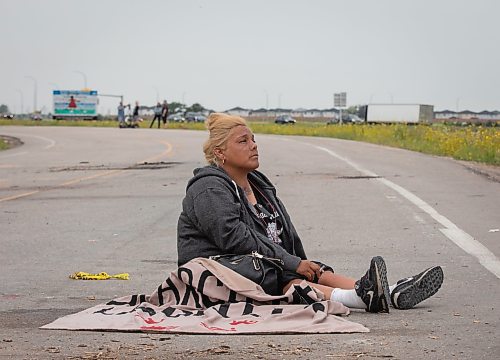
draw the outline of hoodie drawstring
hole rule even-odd
[[[238,189],[238,187],[235,181],[233,180],[231,180],[235,188],[236,192],[237,195],[239,200],[241,201],[241,199]]]

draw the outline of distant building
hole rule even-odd
[[[332,108],[330,109],[328,109],[322,110],[322,116],[325,117],[330,118],[334,118],[338,117],[340,112],[338,109]]]
[[[500,111],[489,111],[475,112],[467,110],[461,111],[459,112],[447,110],[441,111],[434,111],[434,119],[441,121],[457,121],[472,122],[495,121],[500,121]]]
[[[249,116],[251,110],[239,107],[234,107],[234,108],[227,110],[224,112],[230,115],[245,117]]]
[[[252,117],[267,117],[268,115],[268,110],[263,108],[259,108],[261,109],[251,110],[249,112],[249,116]]]
[[[303,109],[305,108],[289,109],[282,108],[268,109],[261,108],[254,110],[249,110],[248,117],[274,117],[280,115],[291,115],[292,117],[303,118],[331,118],[339,115],[339,110],[334,108],[321,110],[319,109]],[[233,111],[231,109],[225,112]]]
[[[322,112],[321,110],[317,109],[309,109],[305,111],[304,110],[303,117],[310,118],[323,117]]]
[[[235,107],[223,112],[233,115],[254,118],[273,118],[280,115],[290,115],[296,118],[301,118],[314,120],[323,118],[326,119],[338,118],[339,116],[340,110],[336,108],[322,109],[314,109],[298,108],[294,109],[278,108],[268,109],[264,108],[254,109],[248,109],[240,107]],[[475,112],[467,110],[458,112],[449,110],[443,110],[441,111],[434,111],[434,119],[437,121],[451,121],[477,123],[492,121],[496,122],[500,121],[500,111],[487,111]]]
[[[445,110],[441,111],[435,111],[434,114],[434,118],[438,120],[445,120],[449,119],[456,118],[456,112],[448,110]]]
[[[303,117],[304,112],[308,110],[303,108],[298,108],[293,110],[292,110],[290,115],[293,117]]]
[[[500,120],[500,111],[483,111],[478,114],[479,119],[490,120]]]
[[[286,115],[290,115],[291,113],[291,109],[277,108],[273,109],[270,109],[268,112],[270,117],[271,116]]]

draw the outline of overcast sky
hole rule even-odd
[[[0,101],[16,112],[20,112],[22,96],[25,111],[33,108],[34,77],[38,85],[38,107],[52,112],[52,89],[82,89],[85,76],[89,87],[103,94],[123,94],[126,102],[140,101],[143,105],[153,105],[158,97],[170,101],[198,102],[210,109],[224,110],[237,106],[245,107],[328,108],[333,106],[333,93],[346,91],[348,105],[375,103],[421,103],[434,105],[436,110],[500,110],[500,1],[494,0],[321,0],[317,1],[279,0],[144,0],[140,1],[118,0],[0,0],[0,32],[1,36]],[[101,98],[100,112],[115,111],[117,99]]]

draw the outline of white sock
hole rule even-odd
[[[345,290],[347,289],[334,288],[332,292],[330,300],[339,302],[348,307],[352,308],[365,309],[367,306],[363,301],[357,294],[354,289]]]

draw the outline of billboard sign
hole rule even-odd
[[[97,117],[97,106],[98,102],[97,91],[93,90],[86,91],[74,90],[53,90],[54,116],[81,117]]]

